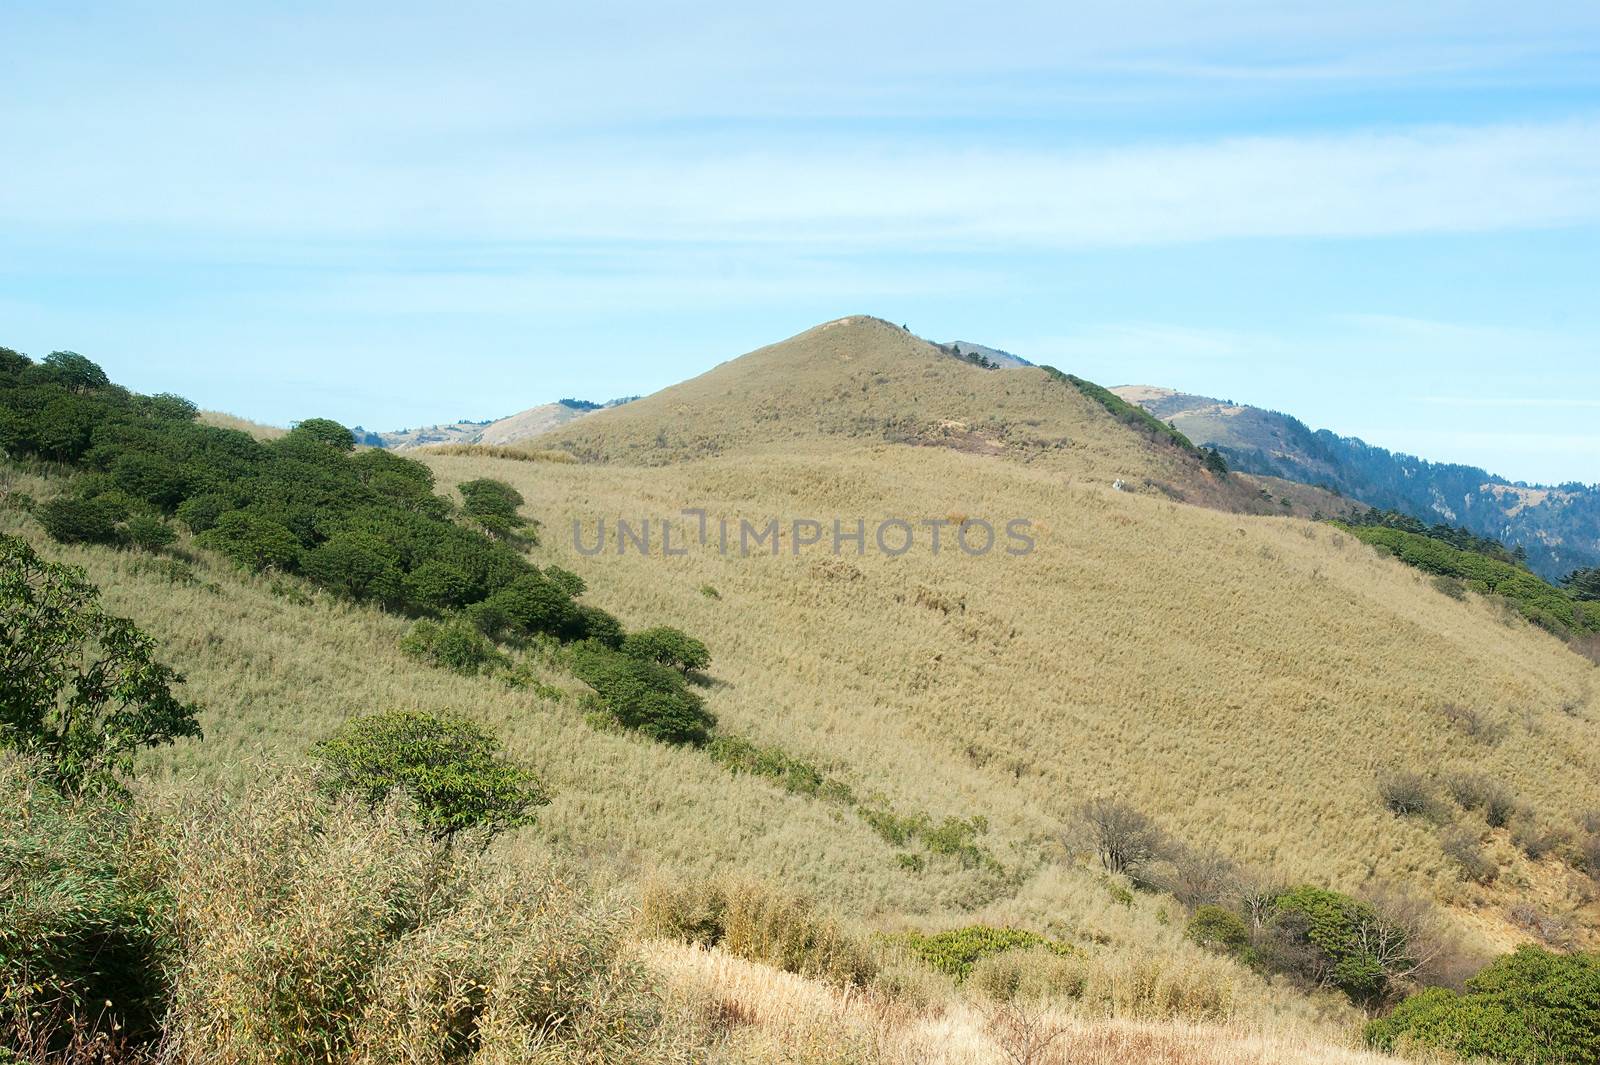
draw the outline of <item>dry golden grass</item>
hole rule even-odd
[[[798,1065],[845,1063],[871,1065],[1058,1065],[1093,1062],[1097,1065],[1278,1065],[1289,1061],[1309,1065],[1377,1065],[1397,1059],[1356,1050],[1317,1030],[1287,1023],[1269,1032],[1253,1026],[1161,1022],[1091,1016],[1063,1004],[995,1004],[954,996],[916,1008],[869,992],[846,990],[738,959],[720,951],[656,942],[644,946],[643,955],[671,984],[689,995],[722,1035],[715,1062]]]
[[[262,424],[222,412],[210,411],[201,411],[198,418],[202,423],[220,428],[240,430],[259,440],[265,441],[279,438],[287,434],[288,430],[284,428]]]
[[[538,449],[514,445],[468,444],[431,444],[418,446],[415,450],[437,455],[483,457],[517,461],[540,462],[573,463],[578,460],[569,452],[551,449]]]
[[[1118,422],[1100,406],[1038,367],[985,371],[881,319],[857,315],[830,322],[725,363],[693,379],[616,408],[602,410],[536,439],[540,447],[568,449],[584,460],[659,465],[712,456],[781,451],[818,440],[852,441],[859,447],[890,440],[1002,457],[1104,485],[1122,479],[1131,491],[1154,494],[1176,493],[1188,501],[1238,510],[1268,512],[1253,487],[1217,481],[1190,454],[1151,440]]]

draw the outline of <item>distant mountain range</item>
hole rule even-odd
[[[357,426],[354,430],[359,442],[366,445],[396,450],[443,444],[470,444],[507,445],[538,436],[596,411],[622,405],[638,397],[625,397],[602,403],[572,399],[539,405],[502,418],[482,421],[460,421],[385,432],[374,432]]]
[[[1217,448],[1235,470],[1327,487],[1380,509],[1394,509],[1425,521],[1451,524],[1526,550],[1530,567],[1547,578],[1557,578],[1574,569],[1600,565],[1600,485],[1565,484],[1549,486],[1512,482],[1474,466],[1432,462],[1322,430],[1313,430],[1292,416],[1256,407],[1151,386],[1123,386],[1112,391],[1173,425],[1197,444]]]

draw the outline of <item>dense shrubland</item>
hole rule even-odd
[[[1392,555],[1411,566],[1449,582],[1460,582],[1459,588],[1447,583],[1440,589],[1459,599],[1465,589],[1504,601],[1529,621],[1558,635],[1581,639],[1600,631],[1600,611],[1590,608],[1569,590],[1553,585],[1519,565],[1515,560],[1504,560],[1476,549],[1466,549],[1428,533],[1411,531],[1386,524],[1354,525],[1338,523],[1358,539]]]

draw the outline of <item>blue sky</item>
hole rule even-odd
[[[135,389],[179,391],[206,406],[278,423],[318,414],[379,429],[506,413],[550,399],[650,392],[740,353],[849,312],[878,313],[931,338],[981,341],[1109,384],[1158,383],[1288,411],[1308,422],[1436,459],[1472,462],[1518,480],[1600,482],[1600,6],[1592,3],[1279,3],[959,4],[645,5],[0,2],[8,72],[0,104],[0,343],[32,353],[80,350]]]

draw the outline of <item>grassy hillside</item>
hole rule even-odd
[[[851,319],[842,348],[827,326],[628,408],[599,413],[557,435],[588,462],[510,461],[490,449],[419,453],[443,491],[487,476],[510,484],[542,525],[539,543],[503,538],[496,547],[582,575],[585,603],[613,612],[631,632],[667,620],[706,640],[713,658],[696,688],[742,755],[666,745],[599,725],[565,656],[548,642],[518,653],[526,674],[462,676],[420,663],[399,649],[411,620],[277,573],[247,576],[184,534],[164,554],[50,543],[29,511],[64,490],[61,466],[2,467],[0,529],[87,570],[112,610],[136,618],[187,673],[207,736],[146,757],[141,801],[185,802],[304,758],[311,745],[351,718],[379,710],[460,711],[488,727],[554,791],[536,823],[497,842],[495,857],[521,869],[562,853],[630,896],[656,878],[751,876],[799,890],[885,934],[1001,924],[1048,936],[1065,950],[1077,1045],[1131,1060],[1159,1050],[1182,1062],[1218,1046],[1246,1061],[1295,1051],[1345,1061],[1357,1013],[1331,992],[1308,996],[1187,940],[1180,904],[1098,868],[1082,840],[1080,806],[1110,796],[1139,808],[1188,849],[1234,860],[1262,885],[1308,884],[1373,895],[1400,888],[1434,898],[1478,951],[1529,940],[1593,943],[1600,916],[1568,843],[1600,800],[1600,716],[1593,665],[1518,616],[1440,591],[1429,578],[1326,524],[1180,505],[1176,483],[1255,495],[1244,479],[1219,481],[1182,452],[1123,425],[1077,389],[1032,370],[987,371],[933,351],[885,323]],[[795,519],[875,525],[890,516],[911,522],[1026,519],[1035,550],[970,556],[955,546],[855,553],[799,543]],[[903,1057],[855,1058],[824,1045],[857,1029],[795,1020],[818,1044],[788,1060],[920,1060],[912,1035],[935,1022],[974,1062],[992,1060],[997,1019],[918,990],[921,969],[881,1009],[911,1010],[890,1030],[862,1017],[861,1040],[906,1047]],[[775,1005],[745,987],[787,977],[659,944],[642,948],[678,987],[705,985],[748,1018],[742,1035],[777,1049],[723,1060],[783,1060],[785,994],[829,1004],[834,991],[813,981],[782,990]],[[918,414],[851,432],[853,363],[912,387]],[[658,524],[650,553],[617,550],[616,521],[670,520],[683,554],[665,554]],[[1447,798],[1469,780],[1512,797],[1516,816],[1493,821]],[[774,551],[719,551],[716,528],[776,520]],[[1038,425],[973,416],[989,409],[1037,414]],[[365,465],[382,452],[319,459],[330,469]],[[598,556],[582,550],[603,520],[613,536]],[[1014,434],[1016,425],[1065,435],[1053,446]],[[704,510],[712,535],[702,544],[684,508]],[[1228,1035],[1171,1026],[1174,1022],[1232,1025]],[[1098,1023],[1107,1016],[1159,1022],[1155,1028]],[[787,391],[776,368],[803,357]],[[437,499],[434,521],[461,520]]]
[[[661,465],[713,456],[783,451],[807,441],[832,439],[862,445],[891,442],[987,455],[1052,470],[1063,477],[1106,484],[1121,480],[1129,490],[1233,509],[1265,511],[1251,491],[1207,473],[1192,450],[1147,437],[1124,423],[1060,374],[1029,366],[987,371],[880,319],[858,316],[835,320],[723,364],[702,375],[621,407],[601,412],[539,438],[541,448],[566,448],[585,461]]]

